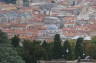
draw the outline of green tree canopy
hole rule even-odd
[[[16,51],[12,46],[10,40],[8,40],[8,38],[6,34],[7,33],[5,33],[0,30],[0,63],[23,63],[25,62],[21,59],[20,55],[19,57]]]
[[[37,63],[37,60],[46,60],[47,58],[47,54],[46,50],[42,47],[38,41],[35,41],[25,40],[23,45],[24,49],[24,56],[25,54],[24,58],[26,62],[27,63]]]
[[[64,57],[64,59],[68,60],[72,59],[72,53],[70,44],[68,40],[66,40],[63,45],[63,49],[62,50]]]
[[[42,44],[42,47],[46,49],[48,48],[48,45],[45,39]]]
[[[14,35],[16,36],[12,37],[11,41],[13,46],[15,47],[19,46],[20,39],[18,35]]]
[[[83,38],[78,38],[76,43],[75,50],[76,59],[79,58],[84,58],[84,53],[85,55],[84,50]]]
[[[56,59],[61,58],[62,54],[61,49],[62,51],[61,44],[61,39],[59,34],[56,34],[54,38],[54,42],[53,49],[53,58]]]

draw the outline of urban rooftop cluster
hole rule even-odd
[[[17,4],[9,4],[2,2],[0,2],[0,29],[8,33],[9,38],[11,38],[15,35],[20,35],[18,36],[22,39],[37,40],[43,40],[52,41],[55,34],[60,34],[60,35],[63,40],[66,39],[77,39],[79,37],[85,37],[84,40],[91,40],[92,35],[93,36],[96,36],[96,3],[95,5],[96,0],[55,0],[29,0],[25,1],[21,0],[17,0],[16,3]]]

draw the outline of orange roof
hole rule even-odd
[[[21,27],[26,27],[28,25],[26,24],[13,24],[10,26]]]
[[[69,21],[76,20],[76,17],[72,16],[67,16],[69,17],[64,17],[64,20]]]
[[[75,24],[75,22],[66,22],[68,23],[65,22],[64,24]]]

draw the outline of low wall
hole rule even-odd
[[[45,61],[41,60],[36,63],[96,63],[96,62],[92,61],[82,61],[78,62],[77,60],[73,61]]]

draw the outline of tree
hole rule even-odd
[[[92,38],[91,42],[95,44],[96,44],[96,36],[92,37]]]
[[[20,39],[18,35],[15,35],[11,40],[13,46],[15,47],[19,46]]]
[[[72,54],[71,47],[67,39],[64,43],[62,51],[63,53],[64,59],[68,60],[72,59]]]
[[[52,59],[52,51],[53,53],[52,49],[53,43],[51,42],[52,43],[48,43],[44,40],[43,44],[42,45],[43,49],[44,48],[46,52],[47,59],[50,60]]]
[[[56,34],[54,38],[54,42],[53,49],[53,57],[54,59],[58,59],[61,58],[62,54],[61,50],[62,50],[61,46],[61,42],[60,35],[58,34]]]
[[[48,45],[46,41],[44,40],[43,44],[42,42],[42,47],[46,49],[47,49],[47,45]]]
[[[8,40],[8,38],[6,34],[7,33],[5,33],[0,30],[0,63],[24,63],[24,62],[20,56],[19,57],[16,51],[12,46],[10,40]]]
[[[9,43],[11,42],[9,41],[8,38],[7,34],[3,32],[0,30],[0,43],[6,43],[4,44]],[[8,40],[8,41],[7,42],[7,40]]]
[[[89,41],[86,42],[86,40],[84,44],[85,50],[86,55],[92,57],[90,58],[96,59],[96,42],[95,44]],[[94,49],[94,50],[93,51],[93,49]]]
[[[24,59],[26,62],[27,63],[37,63],[37,60],[46,60],[47,58],[47,53],[45,49],[43,48],[42,47],[38,41],[32,41],[26,40],[22,43],[25,43],[23,44],[24,52]]]
[[[78,38],[76,43],[75,50],[76,59],[80,58],[84,58],[85,53],[84,52],[83,39],[84,38]]]

